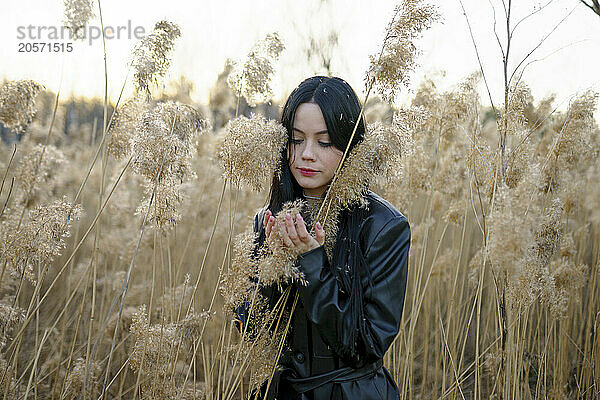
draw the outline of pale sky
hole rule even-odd
[[[310,33],[322,38],[332,30],[338,30],[339,38],[332,64],[334,74],[348,80],[360,97],[364,97],[363,77],[369,61],[368,56],[380,50],[384,30],[398,1],[331,0],[322,5],[320,1],[269,0],[255,1],[242,0],[196,1],[103,0],[102,5],[104,26],[142,26],[148,34],[157,20],[167,19],[180,25],[183,34],[176,44],[167,80],[175,80],[183,74],[195,84],[193,99],[204,104],[212,87],[227,58],[242,59],[255,42],[271,32],[278,31],[286,46],[273,77],[274,98],[281,101],[302,79],[320,72],[308,63],[302,49]],[[544,59],[530,65],[524,77],[537,100],[551,93],[557,93],[557,105],[563,109],[574,95],[590,88],[600,91],[600,18],[575,0],[554,0],[547,8],[522,23],[515,32],[511,60],[513,66],[521,59],[568,14],[574,9],[530,59]],[[60,26],[63,18],[62,0],[30,0],[14,1],[0,0],[0,79],[34,79],[55,92],[61,87],[63,98],[71,94],[102,97],[104,85],[104,72],[101,40],[94,40],[91,46],[86,42],[75,42],[72,53],[19,53],[22,43],[36,41],[18,38],[19,26]],[[442,89],[456,83],[479,68],[471,39],[459,0],[438,1],[444,21],[429,31],[419,43],[422,53],[419,67],[412,79],[416,85],[424,75],[433,75],[445,71],[445,77],[437,77]],[[478,45],[481,58],[495,102],[500,104],[503,94],[501,56],[493,31],[492,3],[496,6],[497,27],[501,40],[505,39],[501,0],[463,0]],[[126,74],[125,68],[136,39],[120,38],[107,40],[109,98],[115,102]],[[515,22],[534,7],[545,4],[548,0],[536,1],[521,0],[512,13]],[[397,99],[397,104],[411,96],[406,89]],[[97,15],[89,24],[100,27]],[[131,93],[132,85],[129,81],[125,94]]]

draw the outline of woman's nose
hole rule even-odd
[[[310,141],[305,141],[306,145],[302,148],[302,153],[301,155],[302,159],[307,160],[313,160],[315,159],[314,146]]]

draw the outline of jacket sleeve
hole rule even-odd
[[[410,228],[405,216],[399,215],[388,221],[375,236],[365,252],[365,262],[371,273],[372,281],[362,280],[364,319],[357,322],[363,326],[353,326],[348,309],[349,305],[345,294],[341,292],[337,279],[331,272],[323,245],[301,255],[298,262],[309,284],[305,286],[299,286],[300,297],[310,321],[316,325],[323,339],[346,364],[357,368],[365,364],[382,358],[394,339],[400,327],[406,287],[408,258],[410,242]],[[362,332],[355,343],[351,338],[352,330]]]

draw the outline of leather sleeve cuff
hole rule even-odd
[[[320,246],[300,255],[298,259],[299,268],[310,285],[316,284],[320,279],[323,269],[328,264],[327,256],[323,245]]]

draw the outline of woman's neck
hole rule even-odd
[[[308,203],[321,203],[324,199],[324,192],[322,195],[318,196],[311,194],[306,194],[306,193],[303,189],[303,195]]]
[[[305,198],[307,210],[310,215],[310,217],[311,221],[316,222],[315,219],[319,209],[320,209],[321,204],[323,203],[324,197],[320,197],[309,195],[306,194],[303,189],[303,194]]]

